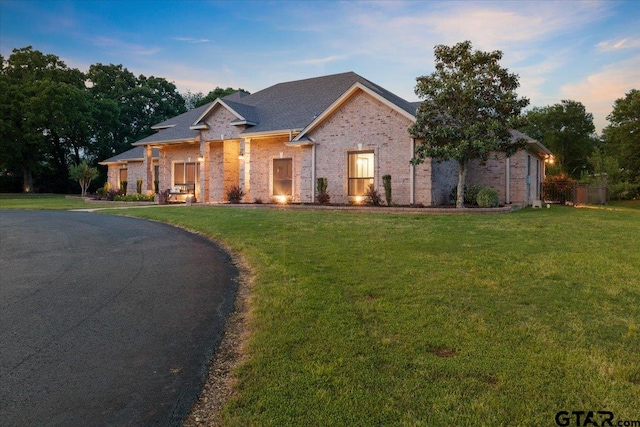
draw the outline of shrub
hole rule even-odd
[[[382,198],[380,194],[375,188],[373,184],[370,184],[365,195],[367,204],[375,206],[380,206],[382,203]]]
[[[627,182],[618,182],[620,183],[610,184],[609,189],[610,199],[615,200],[632,200],[636,199],[640,197],[640,184],[636,184]]]
[[[123,201],[128,202],[133,201],[137,202],[142,201],[153,201],[155,197],[151,196],[148,196],[136,193],[137,194],[122,195],[118,195],[114,196],[114,201]]]
[[[119,191],[114,189],[109,189],[106,194],[106,197],[107,201],[114,201],[114,198],[119,195]]]
[[[234,203],[235,204],[240,203],[245,194],[243,190],[238,186],[234,186],[229,190],[227,192],[227,198],[230,203]]]
[[[477,199],[479,192],[485,188],[485,187],[479,184],[472,184],[467,187],[465,185],[464,203],[467,204],[474,205],[478,204]]]
[[[499,206],[499,197],[498,193],[495,189],[488,187],[484,187],[478,191],[477,196],[477,205],[481,207],[486,207],[491,208]]]
[[[170,191],[171,190],[167,189],[163,191],[160,191],[158,194],[158,204],[163,205],[168,204],[168,202]]]
[[[260,198],[255,198],[254,201],[255,204],[262,204],[263,202],[264,201]]]
[[[327,192],[328,182],[327,178],[322,177],[317,179],[317,190],[318,194],[316,196],[316,201],[322,204],[330,202],[330,196]]]
[[[158,180],[154,180],[154,192],[155,194],[159,194],[159,182]]]
[[[128,194],[127,193],[127,191],[128,181],[124,180],[125,181],[121,181],[121,189],[120,193],[124,195]]]
[[[391,175],[387,174],[382,177],[383,181],[383,187],[384,185],[386,203],[390,206],[392,203],[392,196],[391,179]]]
[[[142,190],[143,180],[141,179],[137,179],[136,184],[136,190],[137,194],[142,194]]]
[[[465,184],[464,189],[463,203],[467,205],[477,205],[477,196],[480,190],[484,188],[481,184],[472,184],[468,186]],[[449,198],[455,203],[457,199],[457,186],[454,186],[451,191]]]

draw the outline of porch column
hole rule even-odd
[[[251,146],[250,139],[245,139],[244,142],[243,160],[241,162],[244,166],[244,180],[243,178],[244,184],[245,200],[249,201],[251,198],[250,193],[251,189],[250,180],[251,175],[250,162],[251,151],[250,144]]]
[[[204,203],[210,202],[210,143],[201,138],[200,147],[199,169],[200,192],[201,192],[200,197],[201,201]]]
[[[153,195],[153,162],[152,149],[151,145],[145,145],[144,148],[143,166],[146,172],[146,195]]]

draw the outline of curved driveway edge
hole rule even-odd
[[[238,273],[229,256],[208,239],[168,225],[139,219],[89,213],[50,211],[0,211],[0,418],[5,425],[178,425],[189,410],[203,383],[207,363],[221,339],[226,317],[233,309]]]

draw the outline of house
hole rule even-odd
[[[415,166],[410,163],[417,143],[408,132],[419,103],[410,103],[353,72],[338,74],[277,84],[253,94],[238,92],[155,125],[156,133],[134,143],[132,150],[101,162],[108,167],[109,183],[116,188],[125,176],[129,182],[141,176],[145,192],[151,193],[157,180],[161,190],[169,189],[175,198],[193,193],[198,201],[206,203],[224,202],[230,189],[237,185],[245,191],[244,201],[284,201],[310,203],[315,201],[317,177],[328,178],[328,192],[333,203],[360,203],[370,183],[382,192],[382,176],[391,174],[394,203],[402,205],[417,204],[432,206],[446,203],[452,190],[457,184],[457,162],[428,160]],[[528,147],[509,158],[499,155],[482,164],[475,162],[468,172],[467,182],[491,186],[499,192],[502,203],[528,204],[539,198],[540,184],[544,177],[544,159],[552,153],[538,142],[528,137]],[[513,130],[514,138],[524,136]]]

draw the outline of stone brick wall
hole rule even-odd
[[[459,166],[457,162],[452,160],[446,161],[439,161],[431,160],[432,165],[431,184],[431,201],[433,206],[436,206],[448,204],[451,191],[454,187],[457,187],[458,180]]]
[[[175,162],[193,162],[198,163],[198,158],[200,155],[200,145],[193,143],[187,143],[178,145],[164,145],[160,150],[160,157],[159,161],[160,173],[160,192],[172,187],[173,183],[172,172],[173,174],[172,165]],[[196,183],[195,188],[197,200],[202,200],[201,188],[200,187],[199,177],[196,177]],[[200,168],[197,167],[198,174]]]
[[[229,124],[238,118],[235,115],[225,108],[221,106],[217,106],[208,116],[205,121],[209,128],[210,129],[201,131],[201,137],[206,141],[211,141],[225,139],[237,139],[239,134],[243,130],[243,126],[234,126]]]
[[[524,205],[531,204],[532,200],[539,198],[539,186],[543,179],[543,159],[533,152],[526,150],[521,150],[509,158],[510,182],[509,189],[510,203]],[[467,184],[476,183],[493,188],[498,191],[501,205],[507,202],[506,194],[507,188],[506,158],[504,154],[499,153],[491,156],[489,160],[483,164],[475,159],[471,164],[467,176]],[[528,171],[531,177],[527,181]]]
[[[410,204],[410,191],[412,140],[407,130],[411,123],[409,119],[364,92],[359,92],[346,101],[337,111],[310,133],[310,137],[316,142],[316,177],[328,177],[328,191],[334,203],[348,203],[348,153],[359,151],[374,151],[374,184],[380,193],[384,194],[382,176],[388,174],[392,175],[392,191],[394,204]],[[311,188],[310,175],[305,175],[304,194],[308,198],[306,191]],[[310,164],[311,149],[304,149],[305,165]]]
[[[302,159],[304,151],[309,151],[299,147],[289,147],[284,144],[289,141],[289,136],[279,136],[268,138],[252,138],[249,143],[250,147],[250,154],[247,160],[250,164],[250,177],[249,190],[245,196],[245,201],[252,202],[256,199],[261,199],[264,203],[272,202],[273,190],[272,180],[273,178],[273,160],[281,158],[292,158],[292,176],[293,180],[292,187],[292,201],[297,202],[306,201],[301,199],[301,189]],[[248,154],[245,150],[245,158]]]

